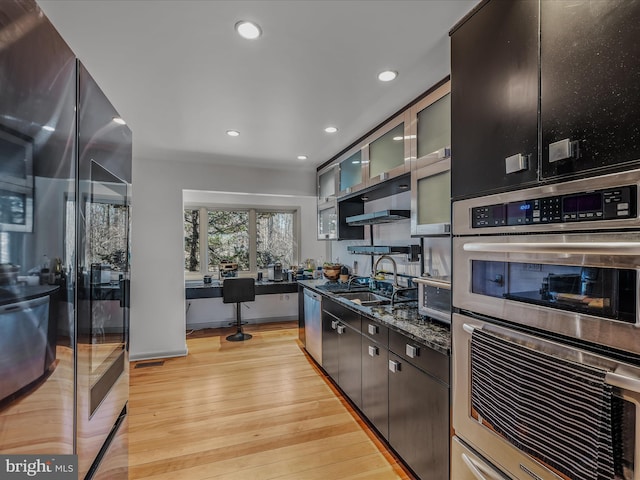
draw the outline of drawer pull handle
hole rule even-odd
[[[345,326],[343,325],[338,325],[337,328],[337,333],[339,334],[343,334],[345,331]]]
[[[419,354],[419,348],[412,345],[406,344],[406,347],[405,352],[408,357],[413,358],[417,357]]]
[[[389,360],[389,371],[393,372],[391,373],[396,373],[400,371],[401,369],[401,364],[402,363],[391,360]]]
[[[374,335],[378,333],[378,329],[377,325],[369,324],[368,327],[368,332],[370,335]]]
[[[374,357],[378,355],[378,348],[375,346],[370,346],[372,345],[368,346],[368,352],[369,356]]]
[[[332,321],[331,322],[331,328],[334,330],[336,330],[338,325],[338,322],[334,320]]]

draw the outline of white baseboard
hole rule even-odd
[[[185,346],[185,349],[181,350],[174,351],[158,352],[151,352],[135,354],[130,354],[129,357],[130,362],[136,361],[157,359],[162,358],[170,358],[174,357],[187,356],[188,350]]]

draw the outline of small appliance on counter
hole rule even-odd
[[[283,281],[284,277],[283,276],[282,265],[279,261],[274,263],[267,266],[268,278],[269,281]]]
[[[238,263],[224,262],[219,264],[219,275],[220,279],[228,278],[237,277],[238,273]]]

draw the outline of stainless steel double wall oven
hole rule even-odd
[[[452,479],[599,479],[640,480],[640,363],[639,281],[640,277],[640,220],[638,216],[640,169],[453,202],[453,424],[455,435],[452,451]]]

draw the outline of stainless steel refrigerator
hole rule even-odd
[[[78,455],[78,478],[127,478],[128,327],[132,133],[101,90],[33,0],[2,0],[0,8],[0,454]]]

